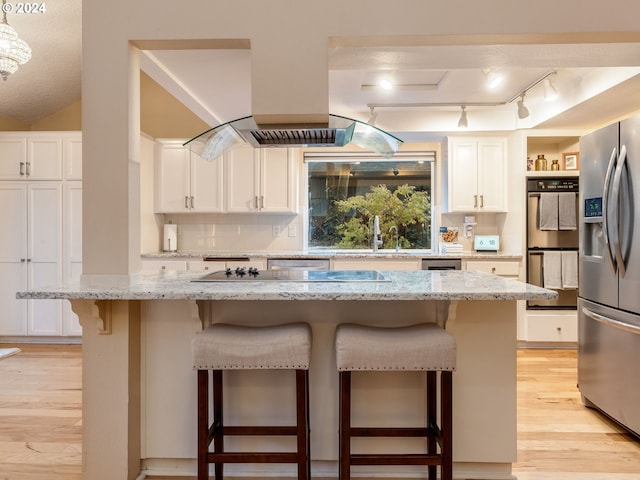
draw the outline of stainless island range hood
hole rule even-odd
[[[402,144],[402,140],[369,124],[350,118],[329,114],[326,122],[313,123],[309,122],[257,123],[256,117],[248,116],[216,126],[189,140],[183,144],[205,159],[211,161],[229,148],[237,144],[248,143],[256,148],[275,147],[342,147],[350,143],[387,158],[392,156]],[[290,120],[296,120],[294,115]]]

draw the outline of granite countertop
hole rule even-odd
[[[411,258],[444,259],[458,258],[467,259],[499,259],[506,260],[513,259],[522,260],[522,254],[518,254],[495,252],[483,252],[467,251],[460,254],[440,254],[425,250],[401,250],[397,253],[394,249],[375,252],[365,249],[360,250],[322,250],[300,251],[264,251],[244,252],[222,251],[188,251],[166,252],[152,252],[141,254],[142,259],[168,259],[201,260],[205,257],[209,259],[229,259],[246,258],[297,259],[367,258]]]
[[[47,288],[34,289],[17,293],[17,298],[24,299],[167,300],[181,299],[202,300],[385,300],[393,301],[410,300],[505,300],[554,299],[558,297],[556,292],[510,279],[475,271],[434,271],[420,270],[383,272],[392,281],[388,282],[341,282],[319,283],[289,282],[254,282],[204,283],[191,281],[202,276],[202,272],[169,272],[142,275],[138,283],[124,287],[108,287],[82,284],[78,282]]]

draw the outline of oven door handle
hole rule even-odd
[[[612,268],[613,274],[616,274],[617,268],[616,260],[612,251],[609,235],[608,209],[609,205],[609,189],[611,182],[613,173],[617,165],[617,148],[613,148],[607,168],[604,184],[603,197],[602,204],[603,212],[602,212],[604,240],[610,267]]]
[[[582,312],[588,317],[604,325],[635,334],[640,334],[640,327],[609,318],[600,314],[596,313],[589,309],[583,306]]]

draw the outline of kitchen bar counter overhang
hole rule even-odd
[[[109,287],[83,282],[68,283],[64,285],[18,292],[16,298],[29,299],[64,299],[125,300],[161,300],[165,299],[182,300],[345,300],[397,301],[402,300],[508,300],[553,299],[557,296],[556,292],[507,278],[475,271],[396,271],[384,272],[391,282],[263,282],[203,283],[193,281],[202,277],[202,272],[183,272],[170,271],[156,274],[142,274],[136,283],[127,286]]]
[[[195,476],[196,467],[196,376],[191,363],[191,337],[212,322],[231,322],[248,325],[262,325],[298,321],[309,322],[313,331],[310,379],[312,476],[337,477],[338,439],[338,393],[334,343],[335,326],[347,322],[394,327],[428,321],[441,324],[456,337],[458,361],[454,379],[454,477],[512,480],[511,465],[516,459],[516,324],[518,300],[553,298],[556,293],[497,276],[467,271],[384,272],[391,282],[330,283],[266,282],[199,283],[191,281],[203,272],[170,272],[143,276],[138,283],[127,287],[109,288],[78,283],[18,293],[19,298],[68,298],[83,327],[83,480],[132,480],[152,475]],[[374,422],[383,415],[395,423],[424,421],[424,377],[417,372],[370,372],[362,375],[378,375],[370,388],[354,380],[354,422]],[[296,398],[285,371],[237,372],[225,376],[238,401],[224,408],[230,425],[264,420],[264,416],[287,424]],[[226,475],[257,478],[293,476],[290,465],[226,465]],[[424,475],[420,467],[359,467],[359,475],[405,478]],[[231,448],[253,448],[259,440],[267,450],[289,449],[286,439],[238,439]],[[420,449],[415,440],[379,439],[386,447]]]

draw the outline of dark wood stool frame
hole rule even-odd
[[[428,465],[428,480],[436,480],[437,465],[441,466],[441,480],[452,480],[452,371],[441,371],[440,382],[440,404],[441,426],[437,425],[436,385],[437,371],[426,371],[427,427],[351,427],[351,371],[339,371],[340,390],[339,395],[340,427],[339,438],[339,480],[350,480],[350,465]],[[423,454],[351,454],[351,441],[352,437],[422,437],[427,439],[427,452]],[[440,453],[437,452],[437,445],[440,445]]]
[[[225,426],[223,420],[223,393],[222,370],[212,370],[213,421],[209,424],[209,370],[198,370],[197,403],[197,458],[198,480],[209,480],[208,465],[214,463],[215,480],[223,480],[223,467],[225,463],[297,463],[298,480],[311,480],[310,467],[309,390],[309,379],[308,370],[297,369],[295,373],[296,381],[296,426]],[[297,436],[297,452],[224,452],[224,436]],[[215,451],[209,452],[209,446],[213,442]]]

